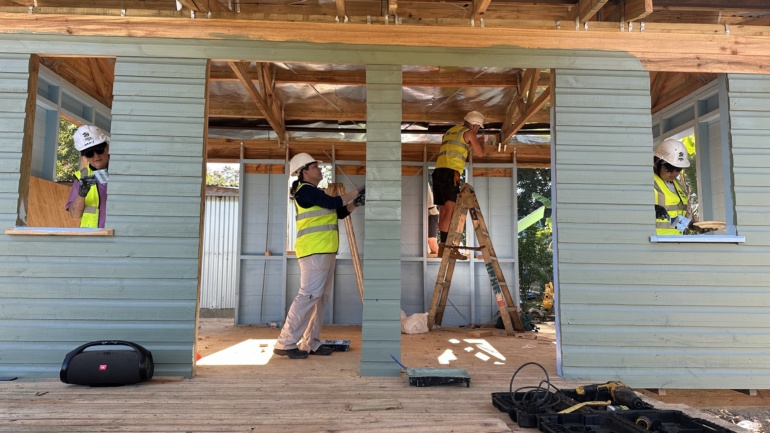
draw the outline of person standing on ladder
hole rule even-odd
[[[307,153],[299,153],[290,160],[290,174],[298,178],[291,184],[290,193],[295,203],[297,236],[295,243],[295,250],[300,270],[300,289],[291,305],[284,324],[273,350],[274,354],[295,359],[306,359],[308,354],[319,355],[330,355],[333,350],[330,346],[322,345],[319,337],[324,319],[326,306],[332,292],[339,240],[338,233],[338,220],[347,217],[356,208],[365,204],[364,186],[340,196],[330,196],[317,187],[323,177],[319,162]]]
[[[443,257],[444,248],[448,235],[448,231],[456,203],[461,184],[460,178],[464,170],[466,161],[471,150],[475,156],[483,156],[484,136],[477,134],[484,124],[484,116],[476,111],[470,111],[464,118],[464,123],[451,128],[444,134],[435,169],[432,174],[434,199],[439,211],[439,228],[440,238],[438,248],[438,257]],[[451,253],[454,258],[463,260],[468,258],[453,249]]]

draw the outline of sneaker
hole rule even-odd
[[[321,345],[315,351],[311,350],[310,353],[312,355],[320,355],[327,356],[332,354],[333,350],[330,346],[326,345]]]
[[[297,348],[291,349],[280,349],[274,348],[273,353],[280,356],[286,356],[292,359],[304,359],[308,357],[308,352]]]

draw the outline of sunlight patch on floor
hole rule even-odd
[[[273,355],[273,349],[276,339],[249,339],[212,354],[204,357],[197,361],[196,365],[206,366],[221,365],[266,365]]]
[[[458,360],[457,359],[457,357],[456,357],[451,349],[446,349],[438,358],[439,363],[443,365],[448,365],[452,361]]]
[[[492,361],[492,365],[505,365],[506,358],[492,345],[486,339],[466,339],[460,340],[452,338],[447,341],[451,344],[456,345],[463,343],[471,345],[460,349],[464,352],[471,354],[478,359],[485,362]],[[446,349],[438,358],[439,363],[446,365],[457,359],[452,349]]]

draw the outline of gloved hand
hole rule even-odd
[[[95,176],[83,176],[79,181],[80,184],[78,192],[78,196],[85,198],[93,185],[96,185],[97,181]]]
[[[365,204],[365,190],[360,193],[360,194],[354,201],[355,208],[356,207],[358,207],[366,205]]]
[[[665,208],[659,205],[655,205],[655,211],[656,219],[670,219],[669,215]]]

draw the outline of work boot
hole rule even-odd
[[[326,356],[331,355],[333,351],[332,347],[331,347],[327,345],[320,345],[316,350],[312,350],[310,351],[310,355],[319,355]]]
[[[288,358],[293,359],[304,359],[308,357],[308,352],[297,348],[291,349],[280,349],[274,348],[273,353],[277,355],[290,357]]]

